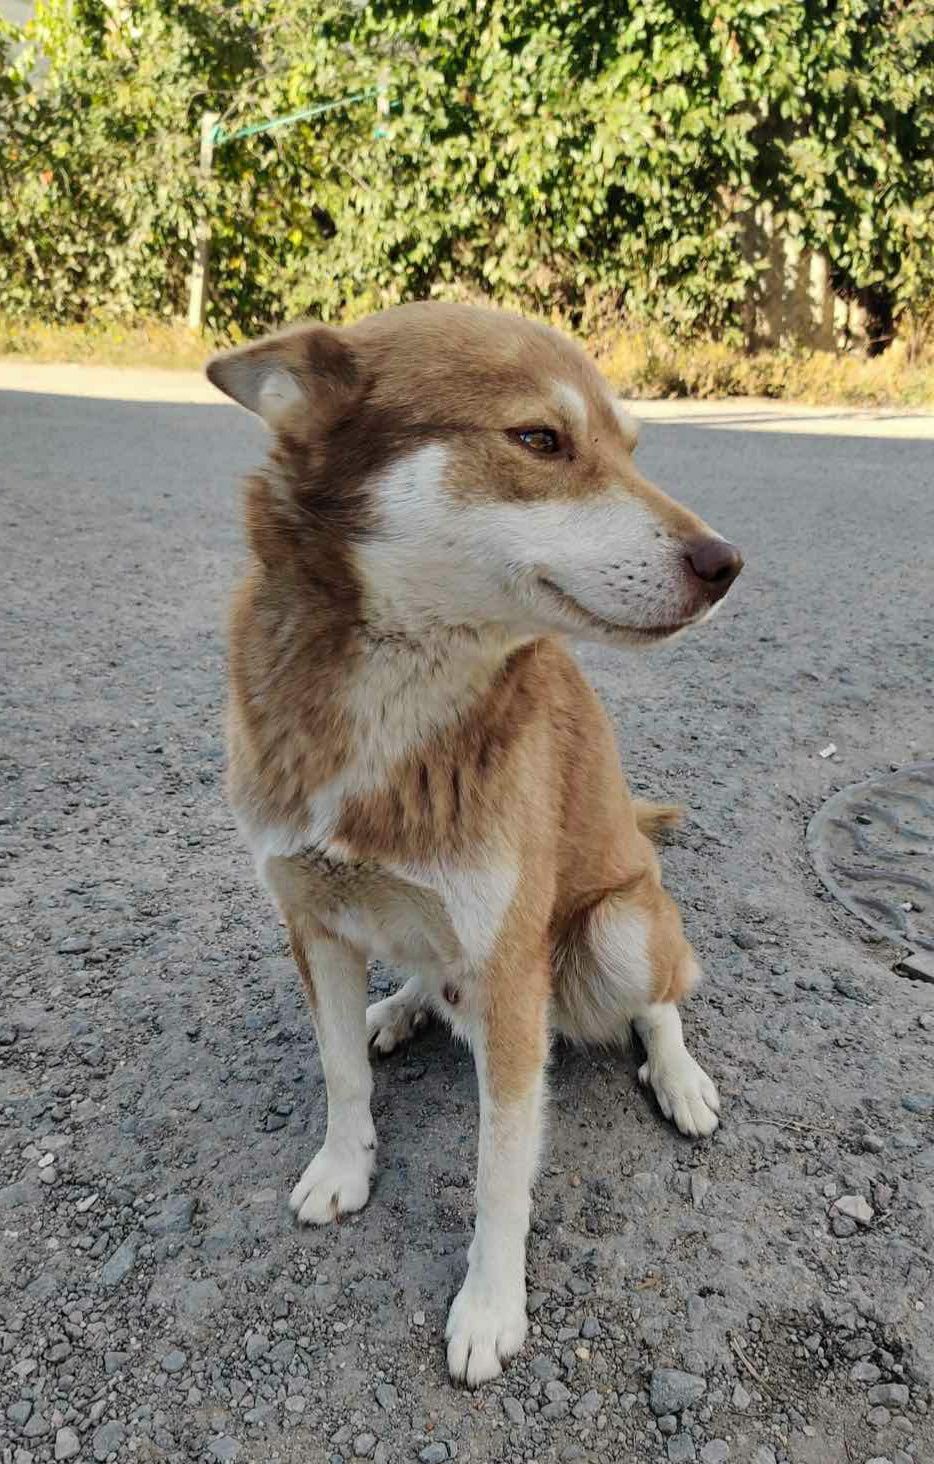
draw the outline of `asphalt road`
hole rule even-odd
[[[294,1231],[284,1199],[321,1136],[325,1101],[313,1039],[279,931],[222,801],[223,617],[240,550],[236,480],[262,454],[262,432],[233,408],[0,392],[0,907],[3,913],[0,1078],[0,1414],[2,1464],[63,1458],[301,1460],[571,1460],[921,1464],[934,1456],[930,1390],[934,1375],[934,988],[892,974],[898,953],[824,896],[804,852],[806,822],[835,788],[932,755],[934,508],[931,445],[921,441],[648,425],[638,457],[645,470],[744,548],[748,566],[722,613],[703,633],[645,659],[585,651],[581,658],[616,718],[623,759],[635,788],[686,802],[692,817],[665,853],[666,870],[708,974],[685,1025],[726,1101],[722,1131],[699,1147],[678,1138],[636,1088],[634,1056],[556,1051],[550,1128],[529,1254],[534,1335],[502,1381],[472,1398],[448,1385],[441,1342],[446,1306],[462,1275],[471,1208],[475,1104],[470,1060],[435,1031],[377,1071],[380,1177],[366,1211],[334,1230]],[[647,1387],[665,1365],[697,1375],[677,1410],[657,1424]],[[862,1195],[872,1218],[848,1227],[828,1212],[840,1195]]]

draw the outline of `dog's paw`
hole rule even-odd
[[[718,1127],[720,1102],[716,1087],[704,1070],[686,1050],[675,1057],[655,1065],[648,1061],[639,1070],[639,1080],[644,1085],[651,1085],[663,1114],[674,1123],[682,1133],[694,1137],[709,1136]]]
[[[366,1018],[367,1041],[374,1050],[384,1057],[410,1039],[427,1021],[427,1013],[417,1002],[405,996],[404,989],[367,1007]]]
[[[370,1181],[375,1161],[375,1138],[365,1143],[325,1144],[308,1166],[292,1191],[289,1204],[302,1224],[325,1224],[363,1208],[369,1196]]]
[[[482,1281],[473,1281],[470,1269],[462,1287],[451,1305],[446,1328],[448,1369],[453,1380],[465,1382],[470,1389],[501,1375],[503,1363],[521,1349],[527,1333],[527,1322],[524,1283],[511,1295],[502,1288],[487,1287]]]

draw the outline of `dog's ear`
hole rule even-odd
[[[352,351],[341,332],[318,324],[294,327],[245,346],[215,356],[206,364],[206,374],[212,383],[239,404],[260,416],[272,431],[302,433],[328,420],[359,388],[359,371]]]

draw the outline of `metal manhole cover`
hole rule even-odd
[[[821,808],[807,827],[807,845],[815,868],[824,885],[849,910],[889,938],[934,951],[934,762],[923,762],[840,791]]]

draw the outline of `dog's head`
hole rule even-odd
[[[263,418],[275,435],[273,496],[297,533],[332,536],[334,551],[348,555],[371,613],[408,628],[499,623],[519,635],[557,632],[626,646],[660,641],[708,617],[743,567],[739,551],[640,475],[632,460],[638,430],[586,355],[556,330],[508,314],[466,306],[414,304],[387,311],[343,330],[304,325],[213,359],[206,370],[214,385]]]

